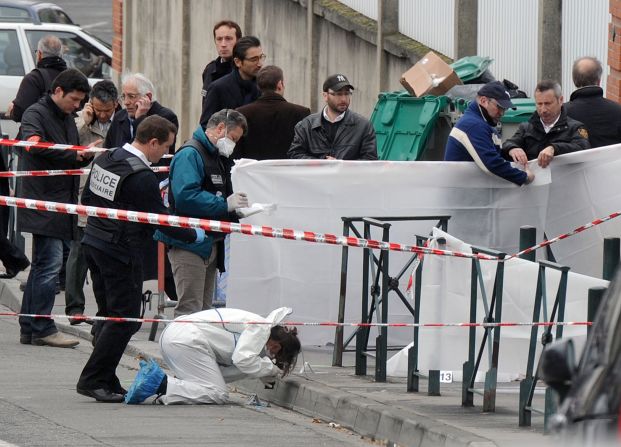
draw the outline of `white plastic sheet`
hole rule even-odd
[[[278,211],[269,217],[260,213],[243,221],[253,224],[339,234],[343,231],[342,216],[398,216],[451,215],[447,232],[468,243],[512,253],[517,251],[519,226],[536,225],[540,240],[544,230],[552,237],[621,208],[618,176],[621,145],[557,157],[549,169],[535,168],[536,183],[521,188],[496,177],[483,174],[473,163],[425,162],[352,162],[321,160],[238,161],[233,170],[234,190],[246,192],[252,202],[277,203]],[[332,321],[337,320],[342,247],[234,234],[232,241],[230,288],[230,305],[263,314],[276,307],[287,305],[293,308],[295,321]],[[558,261],[569,265],[578,272],[598,275],[601,270],[601,242],[604,235],[621,233],[621,223],[613,221],[552,246]],[[362,249],[349,248],[346,321],[354,322],[360,320]],[[470,291],[468,272],[466,283],[447,277],[436,283],[451,287],[439,294],[439,302],[432,317],[447,321],[445,309],[452,308],[455,299],[463,299]],[[415,234],[427,235],[436,221],[418,223],[400,222],[392,225],[390,236],[391,241],[413,244]],[[334,331],[324,328],[301,328],[303,344],[325,344],[333,340]],[[411,316],[395,295],[390,295],[390,322],[412,322]],[[412,337],[412,329],[392,329],[390,333],[391,343],[409,344]],[[390,256],[390,274],[394,277],[411,255],[392,252]],[[465,337],[465,329],[441,330],[453,337]],[[442,271],[428,274],[426,270],[424,276],[433,281]],[[453,316],[456,320],[466,321],[469,315],[465,313]],[[469,261],[453,260],[462,263],[464,271],[469,271]],[[381,239],[381,231],[373,230],[372,238]],[[442,343],[451,343],[451,338],[439,337]],[[528,321],[533,316],[527,312],[521,317]],[[569,299],[586,300],[586,295]],[[464,361],[465,353],[460,353],[459,362]],[[354,329],[345,330],[346,337]]]

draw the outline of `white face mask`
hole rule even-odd
[[[216,145],[221,155],[228,158],[232,153],[235,147],[236,143],[232,140],[226,136],[217,140]]]

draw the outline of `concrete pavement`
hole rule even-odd
[[[274,390],[265,390],[259,381],[244,381],[233,384],[240,392],[256,393],[263,399],[285,408],[349,428],[362,435],[372,437],[388,445],[417,446],[545,446],[551,440],[543,434],[543,417],[534,414],[532,428],[518,428],[518,382],[499,384],[495,413],[481,413],[481,397],[475,395],[475,408],[461,407],[461,383],[442,384],[441,396],[427,396],[426,392],[407,394],[405,379],[391,378],[385,383],[375,383],[372,376],[354,376],[353,356],[345,354],[343,364],[351,366],[331,367],[332,350],[328,347],[305,347],[293,375],[278,382]],[[162,363],[158,342],[148,341],[151,324],[146,324],[133,338],[126,352],[128,355],[154,358]],[[17,280],[1,280],[0,285],[0,303],[18,313],[22,294]],[[90,340],[90,325],[70,326],[66,320],[57,320],[56,324],[61,331],[75,335],[85,340]],[[90,286],[86,286],[88,315],[94,315],[96,307]],[[64,314],[64,296],[61,292],[57,297],[53,313]],[[543,408],[543,394],[538,389],[532,406]],[[419,388],[426,391],[427,383],[423,379]],[[155,314],[155,308],[146,312],[146,318]],[[26,279],[26,273],[21,273],[17,279]],[[172,309],[167,309],[167,316],[172,318]],[[163,328],[159,326],[156,339]],[[371,363],[369,372],[374,371]]]

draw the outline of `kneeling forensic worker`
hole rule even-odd
[[[277,376],[285,377],[294,367],[301,347],[296,328],[288,328],[279,324],[291,312],[291,308],[283,307],[273,311],[265,318],[247,311],[229,308],[211,309],[179,317],[164,330],[160,339],[160,346],[163,358],[175,375],[168,377],[155,361],[141,362],[141,367],[125,398],[127,404],[137,404],[154,395],[159,403],[168,404],[224,404],[229,400],[226,383],[248,378],[257,378],[268,384],[274,382]]]

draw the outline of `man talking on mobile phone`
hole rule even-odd
[[[85,146],[95,142],[99,146],[105,139],[115,113],[120,107],[118,100],[118,90],[112,81],[104,80],[94,84],[90,93],[90,99],[78,113],[75,122],[78,130],[79,144]],[[77,228],[72,241],[69,255],[66,265],[65,314],[69,316],[82,316],[85,308],[85,297],[83,289],[88,269],[81,243],[86,222],[86,217],[78,216]],[[79,197],[81,197],[86,181],[86,176],[81,176],[79,186]],[[70,325],[76,325],[86,321],[82,319],[69,318]]]

